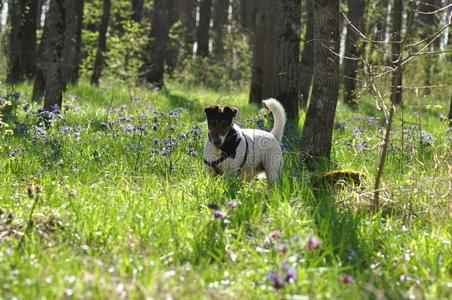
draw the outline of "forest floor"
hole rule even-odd
[[[272,127],[267,112],[258,107],[248,105],[245,93],[225,93],[199,88],[188,88],[172,83],[161,92],[115,84],[94,88],[83,82],[68,89],[62,114],[48,116],[27,103],[31,92],[31,85],[17,86],[15,92],[0,86],[1,95],[12,101],[13,106],[3,112],[14,133],[0,139],[0,299],[124,298],[173,299],[305,299],[321,298],[342,299],[370,298],[379,299],[451,299],[452,291],[452,168],[452,132],[442,114],[447,115],[448,99],[443,99],[443,107],[412,104],[398,111],[382,181],[381,209],[374,214],[371,208],[372,192],[384,124],[384,116],[370,96],[364,98],[358,111],[339,105],[334,133],[332,169],[350,169],[364,174],[359,183],[341,181],[329,186],[313,184],[311,174],[300,166],[298,157],[299,125],[288,125],[285,140],[285,164],[282,178],[272,190],[262,181],[243,183],[208,177],[201,157],[206,131],[203,106],[208,103],[235,105],[239,110],[238,122],[245,127]]]

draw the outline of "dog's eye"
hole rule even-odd
[[[214,127],[218,125],[218,121],[216,120],[209,120],[208,123],[209,125]]]

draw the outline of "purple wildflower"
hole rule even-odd
[[[234,200],[231,200],[229,203],[228,207],[230,208],[228,209],[232,211],[236,209],[238,205],[238,201]]]
[[[169,156],[171,152],[168,148],[166,148],[162,150],[161,154],[164,156]]]
[[[279,254],[283,256],[287,254],[287,247],[283,244],[279,244],[277,247],[277,249],[279,253]]]
[[[267,280],[271,281],[273,287],[277,290],[281,289],[283,287],[284,283],[281,277],[275,271],[271,270],[270,270],[267,275]]]
[[[72,127],[68,126],[62,126],[61,125],[60,130],[62,133],[66,134],[72,131]]]
[[[136,124],[134,127],[135,131],[143,132],[146,131],[147,127],[147,125],[145,124]]]
[[[308,241],[306,246],[308,251],[311,251],[322,246],[322,243],[317,237],[313,236],[311,237],[310,237]]]
[[[16,157],[17,155],[18,153],[19,155],[19,147],[16,147],[12,149],[9,154],[10,157]]]
[[[344,283],[345,284],[350,284],[354,282],[354,280],[352,276],[348,274],[341,274],[339,277],[340,282]]]
[[[155,146],[159,144],[159,140],[157,139],[153,139],[152,144],[153,145]]]
[[[166,146],[169,148],[171,148],[175,146],[175,142],[174,141],[170,139],[170,140],[167,141]]]
[[[217,210],[219,209],[219,205],[215,203],[210,203],[206,206],[210,209]]]
[[[196,138],[201,136],[202,134],[202,128],[200,126],[196,125],[194,126],[193,126],[191,130],[193,138]]]
[[[289,283],[292,283],[296,281],[297,277],[297,273],[296,269],[291,266],[289,266],[285,259],[281,263],[281,264],[283,267],[286,274],[285,277],[285,281]]]
[[[353,134],[353,135],[357,136],[361,136],[363,132],[361,128],[355,126],[355,128],[354,126],[351,130]]]
[[[30,104],[29,103],[25,103],[25,105],[24,103],[22,107],[23,111],[25,111],[26,113],[26,110],[27,112],[30,107]]]
[[[193,156],[194,157],[198,157],[198,155],[199,155],[197,151],[194,150],[194,148],[189,148],[187,151],[189,155]]]
[[[214,218],[217,219],[223,219],[225,216],[225,214],[221,211],[217,209],[217,210],[214,211]]]
[[[279,238],[281,236],[281,232],[279,230],[275,230],[270,233],[270,238],[275,239]]]

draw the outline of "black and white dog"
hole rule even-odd
[[[232,122],[237,112],[236,108],[230,107],[209,106],[205,108],[205,113],[207,117],[208,127],[208,134],[204,148],[203,155],[204,161],[207,167],[207,172],[211,174],[224,174],[227,176],[239,176],[246,180],[250,180],[260,173],[265,172],[268,182],[273,183],[279,176],[283,163],[281,144],[280,143],[283,136],[284,128],[286,121],[286,114],[284,109],[280,102],[274,99],[263,100],[263,102],[272,113],[274,121],[274,126],[271,132],[255,129],[242,129],[237,125]]]

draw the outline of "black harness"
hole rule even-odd
[[[205,164],[213,169],[217,175],[222,174],[219,164],[221,163],[229,157],[235,158],[237,148],[241,141],[241,137],[238,137],[238,131],[233,128],[231,128],[223,144],[220,148],[221,152],[220,158],[214,161],[210,162],[203,158]],[[240,171],[246,162],[248,153],[248,142],[245,135],[243,135],[245,142],[246,147],[244,159],[240,166],[239,171]],[[210,135],[209,138],[210,141]]]

